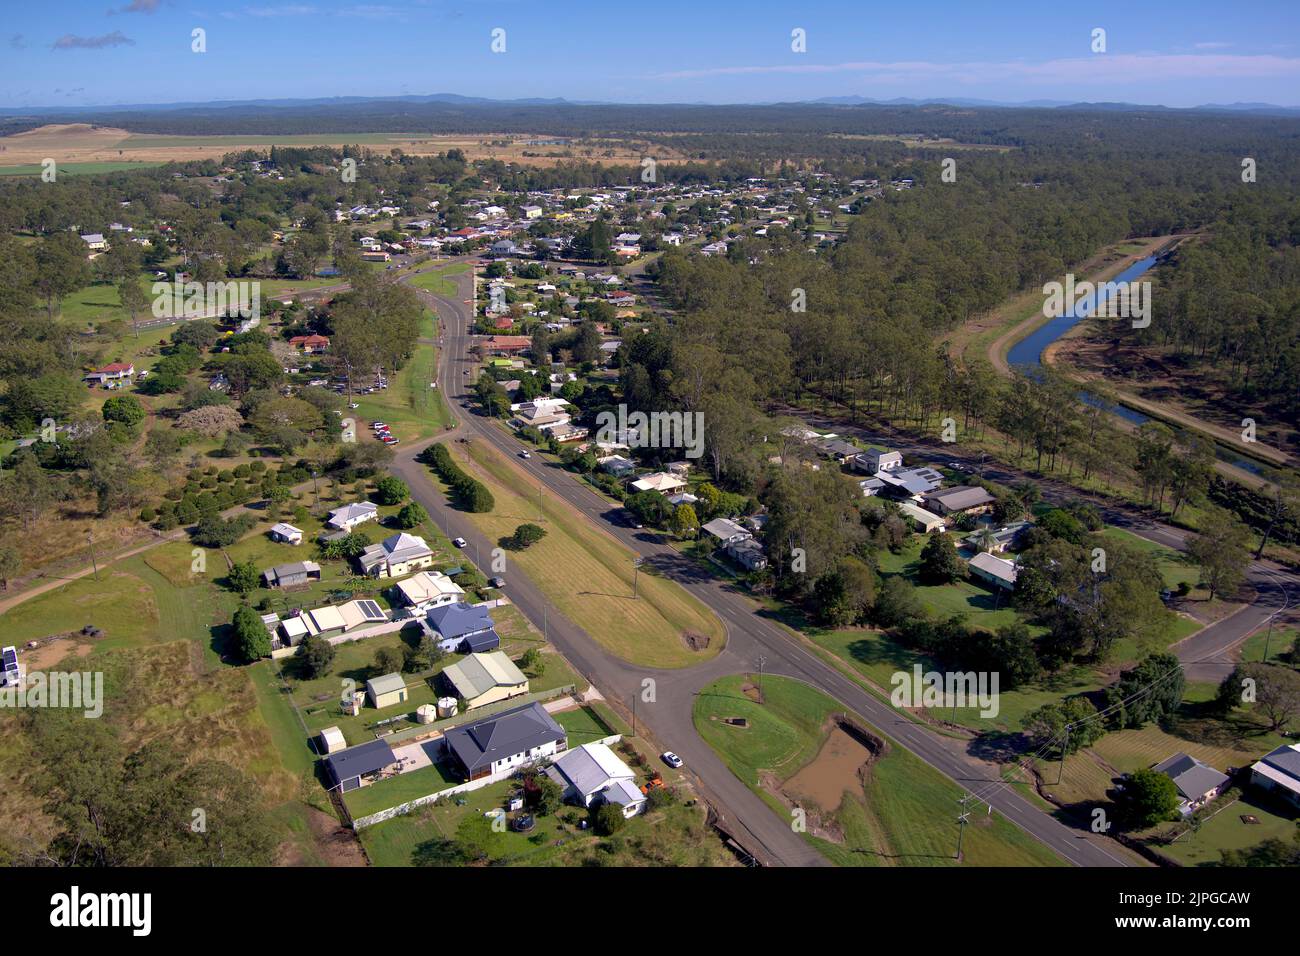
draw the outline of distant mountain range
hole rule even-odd
[[[621,106],[632,108],[640,106],[707,106],[724,108],[730,106],[812,105],[853,107],[862,106],[946,106],[991,109],[1048,109],[1141,112],[1226,112],[1257,115],[1300,116],[1300,106],[1282,106],[1265,103],[1206,104],[1183,108],[1115,102],[1075,102],[1056,100],[1037,100],[1011,102],[955,97],[945,98],[904,98],[881,99],[859,96],[834,96],[787,102],[658,104],[548,98],[495,99],[450,93],[437,93],[424,95],[372,96],[228,100],[139,104],[115,104],[84,106],[0,107],[0,116],[22,117],[31,116],[51,117],[146,111],[153,112],[192,109],[208,110],[249,108],[264,109],[313,108],[367,104],[439,104],[470,107]]]

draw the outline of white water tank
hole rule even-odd
[[[437,700],[437,712],[439,718],[447,718],[455,715],[457,711],[457,702],[455,697],[442,697]]]
[[[435,718],[435,707],[431,704],[425,703],[417,707],[416,712],[417,723],[426,724],[433,722]]]

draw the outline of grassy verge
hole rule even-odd
[[[863,728],[887,745],[865,765],[839,759],[824,746],[832,734],[832,716],[843,711],[839,703],[801,682],[769,676],[764,679],[762,704],[743,690],[748,678],[732,675],[707,686],[695,700],[695,728],[734,772],[783,816],[798,808],[808,815],[806,838],[833,862],[848,866],[910,865],[931,866],[960,865],[954,857],[957,837],[954,809],[963,791],[911,754],[891,744],[878,730]],[[997,814],[972,813],[963,844],[964,864],[980,866],[1060,866],[1056,856]],[[831,806],[820,805],[801,790],[812,785]],[[748,725],[741,727],[723,721],[743,717]],[[838,800],[826,795],[839,791]]]

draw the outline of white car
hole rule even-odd
[[[661,755],[661,759],[672,769],[680,769],[683,765],[683,761],[678,755],[668,750]]]
[[[455,537],[453,541],[454,546],[458,548],[465,548],[467,545],[467,541],[462,537]]]
[[[521,450],[518,454],[519,457],[523,459],[529,459],[531,456],[529,451],[525,450]]]

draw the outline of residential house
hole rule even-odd
[[[946,527],[946,523],[943,518],[928,511],[909,501],[903,501],[898,504],[899,511],[905,519],[910,521],[916,529],[923,533],[927,534],[936,529],[942,529]]]
[[[644,809],[646,798],[635,785],[635,773],[604,743],[588,743],[560,755],[547,770],[547,774],[563,789],[562,799],[586,808],[608,802],[622,806],[625,817],[632,817]]]
[[[330,345],[330,339],[324,335],[313,334],[294,336],[289,339],[289,344],[296,349],[306,354],[321,354],[327,351]]]
[[[433,553],[422,537],[404,532],[400,532],[366,548],[357,559],[362,572],[370,577],[383,578],[401,577],[432,565],[434,558]]]
[[[84,234],[79,237],[85,242],[89,250],[93,252],[100,252],[104,251],[108,248],[108,244],[103,235],[99,233]]]
[[[1018,568],[1013,561],[998,557],[988,552],[980,552],[972,557],[968,563],[969,570],[974,576],[996,588],[1008,591],[1014,590],[1018,574]]]
[[[450,759],[468,781],[507,775],[521,766],[547,758],[564,751],[567,746],[567,737],[562,727],[537,703],[533,702],[472,723],[448,729],[443,738]]]
[[[474,709],[528,693],[529,685],[528,679],[504,653],[498,650],[487,653],[471,653],[461,660],[445,668],[440,676],[441,680],[464,704],[465,710]]]
[[[903,466],[903,460],[900,452],[873,448],[856,455],[853,464],[857,470],[870,474],[874,474],[881,471],[894,471],[901,470]]]
[[[633,460],[617,455],[612,455],[598,460],[598,468],[617,477],[621,477],[635,472],[636,464]]]
[[[334,781],[334,788],[347,793],[371,782],[399,763],[390,745],[385,740],[372,740],[327,757],[325,763],[328,773]]]
[[[962,513],[969,514],[978,514],[991,510],[995,499],[985,488],[977,486],[956,486],[952,488],[926,493],[923,497],[929,509],[946,516]]]
[[[264,586],[268,588],[291,588],[308,586],[311,582],[321,581],[321,567],[313,561],[302,561],[279,565],[263,571],[261,577]]]
[[[1251,766],[1251,783],[1258,787],[1275,795],[1300,810],[1300,744],[1280,745]]]
[[[398,603],[422,612],[432,608],[460,601],[465,591],[444,573],[437,571],[421,571],[394,586]]]
[[[326,523],[328,527],[350,532],[361,524],[378,519],[378,507],[374,503],[362,501],[352,503],[330,511]]]
[[[629,487],[635,492],[656,491],[664,495],[669,495],[687,487],[688,483],[684,480],[674,475],[664,472],[659,472],[642,477],[632,482]]]
[[[404,679],[400,673],[390,673],[367,680],[366,685],[367,698],[373,707],[380,709],[406,702],[410,698]]]
[[[524,218],[530,220],[539,219],[543,214],[543,208],[535,205],[525,205],[521,207]]]
[[[921,468],[877,471],[874,476],[882,481],[887,487],[883,491],[892,497],[902,499],[910,498],[919,502],[927,494],[936,490],[941,486],[943,478],[941,474],[931,468]]]
[[[434,606],[425,613],[425,626],[437,635],[436,639],[443,650],[448,652],[479,653],[492,650],[500,646],[500,639],[495,629],[495,624],[487,608],[481,605],[471,605],[461,601]]]
[[[704,532],[717,539],[722,546],[728,546],[734,543],[752,538],[752,534],[738,523],[727,518],[720,517],[712,520],[701,526]]]
[[[335,606],[325,606],[303,611],[298,614],[279,621],[275,629],[281,646],[295,646],[308,636],[336,637],[363,627],[389,622],[388,616],[374,600],[359,599]]]
[[[269,534],[272,540],[293,545],[300,545],[304,539],[303,531],[289,524],[281,522],[276,524],[270,529]]]
[[[1018,521],[996,529],[989,529],[973,532],[963,539],[964,545],[974,550],[987,550],[993,553],[1001,553],[1015,546],[1020,538],[1031,525],[1029,521]],[[990,540],[985,541],[985,530],[991,530]]]
[[[761,544],[756,540],[750,538],[732,543],[726,547],[726,552],[730,557],[749,571],[757,571],[765,569],[768,563],[765,552]]]
[[[1152,769],[1172,778],[1181,799],[1177,810],[1183,817],[1188,816],[1221,794],[1231,781],[1228,776],[1185,753],[1178,753],[1155,765]]]
[[[84,379],[88,381],[96,381],[102,386],[123,381],[130,381],[135,374],[134,366],[130,363],[111,363],[86,375]]]
[[[360,260],[371,262],[390,262],[392,257],[389,252],[378,250],[372,250],[361,253]]]

